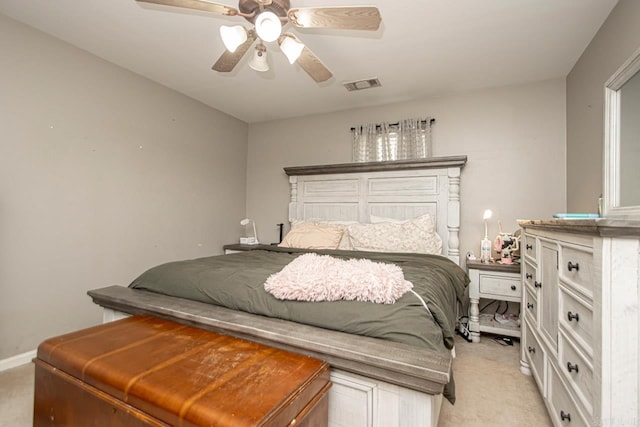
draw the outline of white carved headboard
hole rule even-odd
[[[467,160],[465,156],[431,158],[423,160],[340,164],[283,168],[289,177],[291,189],[291,197],[289,207],[289,221],[301,219],[350,220],[369,223],[370,215],[398,219],[410,219],[425,213],[431,214],[435,219],[437,231],[443,241],[443,253],[459,265],[460,189],[460,173]]]

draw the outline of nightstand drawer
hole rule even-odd
[[[519,277],[508,277],[485,274],[481,274],[480,277],[479,290],[482,295],[491,296],[512,298],[516,301],[519,301],[521,297],[521,283]]]

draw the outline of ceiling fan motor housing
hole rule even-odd
[[[249,17],[245,17],[248,21],[254,24],[258,15],[261,11],[260,7],[262,3],[264,11],[270,11],[279,17],[285,18],[287,17],[287,13],[290,7],[290,0],[269,0],[265,1],[255,0],[239,0],[239,10],[242,14],[253,15]]]

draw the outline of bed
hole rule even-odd
[[[137,287],[112,286],[89,291],[92,300],[104,308],[104,320],[109,321],[134,313],[152,314],[320,358],[331,364],[333,386],[330,393],[330,425],[337,426],[436,426],[444,391],[450,399],[453,385],[451,371],[452,356],[448,345],[426,345],[395,337],[379,337],[357,327],[337,327],[317,321],[324,308],[314,314],[305,308],[296,314],[287,307],[273,317],[250,304],[244,306],[196,295],[180,298],[161,286],[171,286],[172,280],[161,281],[160,289],[153,289],[153,276],[167,278],[163,265],[142,274],[132,285]],[[405,266],[407,281],[432,268],[411,262],[434,262],[457,274],[455,264],[459,264],[460,173],[466,162],[465,155],[414,161],[311,166],[284,168],[290,183],[289,220],[291,224],[330,223],[353,229],[371,223],[374,219],[379,223],[404,223],[429,216],[442,242],[442,256],[390,253],[392,261]],[[283,263],[274,267],[274,272],[289,262],[278,261],[280,256],[296,258],[302,254],[316,254],[337,259],[364,258],[379,261],[382,255],[357,248],[323,249],[305,249],[258,247],[253,251],[198,260],[181,261],[179,265],[188,270],[203,268],[195,273],[200,277],[208,267],[202,264],[220,262],[220,258],[244,265],[250,265],[255,258],[267,258],[268,262]],[[458,288],[439,314],[437,306],[428,301],[434,310],[424,306],[422,316],[429,316],[442,327],[443,342],[451,339],[455,321],[456,300],[461,296]],[[408,293],[384,309],[394,310],[413,296]],[[237,278],[229,284],[227,291],[240,283],[261,279]],[[327,302],[292,302],[307,307],[336,303]],[[244,301],[259,300],[254,296],[245,296]],[[316,321],[305,321],[305,311]],[[354,301],[353,304],[375,304]],[[409,305],[421,306],[413,300]]]

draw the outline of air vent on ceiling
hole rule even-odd
[[[381,84],[378,78],[372,78],[368,79],[361,80],[348,82],[343,83],[343,86],[349,91],[355,91],[360,90],[377,87],[381,87]]]

